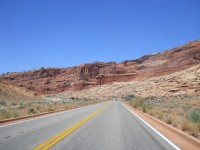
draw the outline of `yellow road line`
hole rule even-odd
[[[76,123],[70,127],[66,129],[58,134],[54,136],[48,140],[44,142],[35,148],[33,149],[36,150],[46,150],[48,149],[57,143],[65,137],[67,136],[82,125],[97,115],[110,105],[111,103],[108,104],[104,106],[105,107],[99,109],[90,115],[80,121]]]

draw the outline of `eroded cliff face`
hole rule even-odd
[[[74,67],[68,68],[45,68],[38,70],[33,70],[21,73],[10,73],[5,75],[1,75],[0,77],[0,81],[8,84],[15,85],[20,87],[24,87],[30,90],[35,91],[39,94],[46,94],[62,92],[68,90],[80,90],[89,87],[95,86],[99,84],[98,81],[97,76],[100,74],[112,74],[113,67],[117,64],[113,62],[107,63],[96,62],[91,64],[86,64]]]
[[[70,90],[81,90],[87,88],[93,87],[99,85],[106,84],[114,82],[123,82],[135,80],[140,80],[147,79],[151,77],[169,74],[192,66],[200,63],[200,41],[195,41],[186,44],[182,46],[160,53],[152,55],[147,55],[138,59],[129,61],[125,61],[118,64],[114,62],[102,63],[104,62],[96,62],[89,64],[84,64],[79,66],[68,68],[43,68],[39,70],[33,70],[25,72],[17,73],[11,73],[4,75],[0,75],[0,81],[5,83],[23,87],[36,92],[39,94],[49,94],[62,92]]]

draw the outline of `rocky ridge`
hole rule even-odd
[[[53,95],[50,96],[55,97],[59,97],[72,98],[72,99],[76,98],[97,99],[103,99],[101,100],[108,99],[106,100],[113,99],[117,99],[131,95],[133,95],[143,97],[165,97],[183,95],[199,95],[200,93],[200,65],[196,65],[194,66],[186,69],[167,75],[160,76],[158,77],[154,77],[144,80],[139,81],[121,82],[116,82],[112,84],[99,86],[92,88],[79,91],[69,91]]]
[[[196,41],[190,42],[182,46],[169,50],[156,54],[151,55],[147,55],[135,60],[125,61],[118,64],[115,62],[110,62],[106,63],[100,62],[96,62],[73,67],[69,68],[42,68],[39,70],[33,70],[25,72],[15,73],[11,73],[0,75],[0,82],[17,86],[25,88],[36,92],[39,94],[49,94],[58,93],[66,91],[73,91],[80,90],[93,87],[100,85],[110,84],[114,82],[126,82],[136,80],[140,80],[149,79],[149,78],[173,73],[190,67],[195,65],[200,64],[200,40]]]

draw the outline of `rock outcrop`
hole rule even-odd
[[[125,61],[118,64],[115,62],[110,62],[106,63],[100,62],[96,62],[89,64],[85,64],[69,68],[43,68],[39,70],[33,70],[25,72],[17,73],[13,73],[5,74],[0,76],[0,80],[1,82],[25,88],[36,92],[39,94],[49,94],[62,92],[72,90],[81,90],[87,88],[93,87],[99,85],[107,84],[115,82],[123,82],[135,80],[143,80],[152,77],[164,75],[179,71],[200,63],[200,40],[196,41],[190,42],[182,46],[156,54],[147,55],[135,60]]]
[[[121,82],[116,82],[112,84],[103,85],[101,86],[97,86],[92,88],[79,91],[67,91],[62,93],[56,94],[52,94],[51,97],[77,98],[82,99],[80,98],[91,99],[105,100],[116,99],[121,99],[122,97],[126,97],[132,95],[139,96],[144,98],[151,97],[155,97],[159,98],[163,97],[178,96],[182,95],[183,97],[187,96],[191,96],[192,97],[196,95],[200,95],[200,64],[199,64],[177,72],[169,74],[170,75],[164,75],[156,77],[154,77],[144,80],[139,81]],[[195,103],[193,106],[197,106],[199,107],[200,105],[199,105]]]

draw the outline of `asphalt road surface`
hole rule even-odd
[[[134,115],[126,108],[119,102],[107,102],[85,107],[42,117],[25,121],[8,125],[0,126],[0,150],[29,150],[33,149],[37,150],[42,149],[63,150],[161,150],[168,149],[166,150],[177,149],[175,147],[165,140],[147,125]]]

